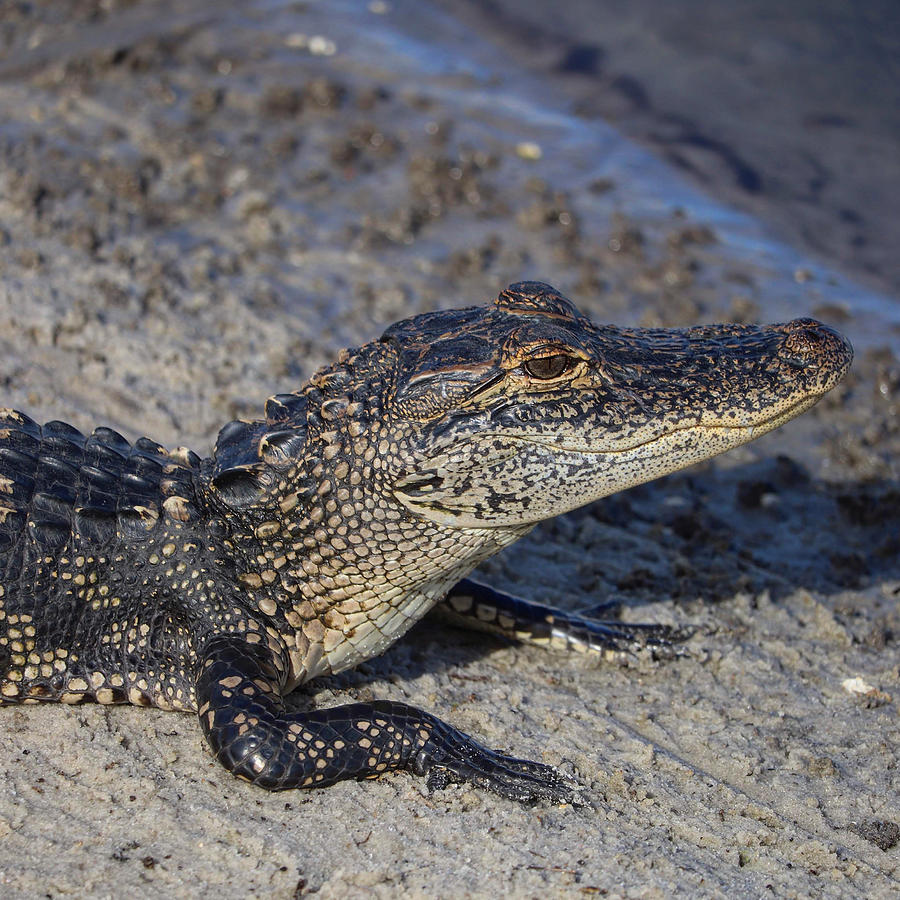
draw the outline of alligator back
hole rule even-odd
[[[26,699],[60,699],[71,680],[80,687],[105,651],[102,635],[124,630],[136,619],[126,589],[146,576],[138,567],[172,524],[196,521],[199,516],[194,485],[200,459],[188,450],[169,451],[144,437],[132,444],[110,428],[97,428],[89,437],[63,422],[53,421],[42,426],[20,412],[0,409],[0,695],[0,702]],[[109,653],[122,651],[113,640],[106,639]]]
[[[4,583],[38,559],[59,557],[74,545],[99,551],[113,543],[146,536],[165,512],[186,517],[192,513],[193,477],[200,459],[188,451],[176,451],[171,455],[160,445],[143,437],[133,445],[110,428],[98,428],[88,437],[63,422],[53,421],[41,426],[22,413],[4,409],[0,413],[0,576]]]

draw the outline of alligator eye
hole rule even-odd
[[[540,357],[526,361],[523,366],[526,373],[533,378],[543,380],[550,380],[561,376],[571,368],[574,362],[572,358],[566,355],[559,354],[554,356]]]

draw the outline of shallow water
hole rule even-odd
[[[884,171],[885,189],[869,191],[865,242],[885,264],[877,267],[827,243],[845,239],[825,229],[812,241],[802,237],[811,227],[803,204],[776,179],[759,179],[749,203],[735,193],[717,155],[693,156],[689,167],[673,165],[671,152],[654,141],[634,142],[617,129],[634,124],[621,115],[615,128],[599,114],[584,115],[584,99],[610,87],[608,74],[581,72],[576,80],[559,63],[560,50],[590,46],[597,28],[615,5],[602,4],[603,15],[588,16],[585,34],[578,33],[580,2],[529,5],[528,28],[518,18],[511,27],[505,4],[493,4],[487,13],[467,0],[425,3],[400,0],[387,4],[331,3],[332,23],[324,37],[338,54],[347,54],[357,69],[401,89],[406,86],[440,101],[445,114],[455,118],[455,137],[477,145],[502,142],[510,146],[526,141],[539,156],[534,173],[574,196],[581,228],[585,233],[603,234],[616,213],[664,228],[675,210],[713,227],[720,246],[719,259],[730,259],[754,273],[754,300],[761,320],[781,319],[817,310],[837,310],[857,348],[885,344],[900,349],[900,307],[891,291],[893,253],[884,252],[897,227],[888,189],[894,171]],[[477,227],[464,233],[432,227],[427,240],[417,242],[417,253],[435,260],[484,236]],[[786,156],[829,150],[801,115],[793,132],[782,136]],[[814,215],[841,219],[838,201],[863,174],[877,182],[878,175],[859,165],[834,174],[848,183],[834,187],[835,198],[818,203]],[[284,33],[302,32],[303,16],[293,4],[273,0],[259,6],[280,20]],[[854,86],[832,100],[849,105],[859,93],[862,76],[853,66],[865,62],[866,45],[861,40],[857,57],[844,53],[840,60],[855,75]],[[893,109],[886,105],[880,131],[870,139],[882,152],[895,137]],[[867,111],[860,128],[870,125],[879,103],[889,104],[892,85],[869,93]],[[784,104],[806,109],[826,87],[817,84]],[[714,104],[708,105],[708,121],[694,122],[698,131],[714,133],[720,119]],[[500,190],[516,192],[515,176],[502,171],[497,179]],[[733,47],[735,78],[748,66],[746,54]],[[737,110],[729,123],[744,121],[749,136],[754,134],[753,117]],[[593,194],[586,187],[605,180],[614,186],[610,193]],[[761,14],[737,25],[765,30],[766,18]],[[714,27],[702,35],[706,46],[718,46]],[[776,156],[780,149],[769,130],[770,145],[762,147]],[[821,260],[830,256],[842,264],[842,273]],[[828,69],[829,80],[845,82],[843,73]],[[853,24],[861,31],[873,24],[858,17]],[[724,51],[716,57],[716,65],[727,71]],[[822,41],[828,34],[824,26],[811,32]],[[837,165],[838,146],[827,165]],[[884,31],[883,44],[890,46],[890,31]],[[337,212],[334,225],[346,223]],[[733,23],[715,23],[720,31]],[[753,65],[765,65],[765,53]]]
[[[430,76],[465,72],[480,83],[460,85],[455,100],[463,107],[498,111],[510,129],[539,131],[544,164],[553,174],[553,183],[577,189],[583,182],[605,177],[616,181],[620,207],[635,215],[664,217],[672,208],[683,208],[691,218],[711,223],[734,257],[753,264],[770,279],[759,302],[763,319],[795,315],[802,295],[842,306],[852,313],[851,330],[857,343],[884,342],[900,348],[900,307],[893,293],[864,288],[852,276],[881,282],[887,291],[900,286],[895,249],[900,235],[892,194],[900,170],[900,102],[896,79],[866,80],[866,73],[898,66],[900,39],[895,5],[889,3],[881,20],[873,9],[867,17],[847,12],[843,26],[859,38],[836,56],[841,66],[830,66],[820,58],[821,85],[796,80],[784,86],[785,104],[796,110],[796,128],[790,133],[768,131],[766,151],[828,156],[822,166],[836,166],[841,148],[828,149],[799,112],[827,93],[835,116],[861,116],[859,141],[877,145],[884,155],[896,148],[897,157],[883,173],[869,170],[861,158],[849,171],[836,171],[841,196],[854,188],[853,176],[868,178],[865,242],[878,245],[876,253],[885,264],[875,272],[862,260],[842,252],[843,276],[822,262],[830,247],[804,238],[804,210],[782,185],[761,181],[753,189],[755,211],[762,221],[726,202],[737,200],[714,157],[692,178],[644,147],[626,139],[599,115],[576,115],[579,104],[609,84],[610,76],[591,65],[573,85],[573,60],[591,58],[591,49],[602,55],[599,41],[610,18],[617,17],[622,33],[630,33],[623,18],[645,21],[668,7],[660,3],[615,4],[570,0],[530,3],[524,13],[516,2],[482,3],[466,0],[439,0],[446,17],[427,4],[398,1],[383,21],[394,42]],[[729,28],[735,78],[747,67],[747,54],[734,46],[734,29],[743,29],[747,44],[790,41],[786,34],[772,35],[776,27],[763,2],[734,22],[725,14],[696,37],[705,49],[727,43]],[[823,22],[809,22],[808,41],[828,42],[828,21],[838,15],[834,4],[814,4]],[[731,111],[748,133],[765,131],[768,124],[738,110]],[[710,102],[707,122],[696,123],[700,131],[716,130],[720,111]],[[827,47],[806,45],[799,67],[827,53]],[[679,17],[669,13],[658,26],[674,31]],[[777,237],[768,220],[796,239],[793,244]],[[836,220],[842,217],[835,200],[822,214]],[[685,56],[696,51],[685,38],[674,45]],[[807,286],[800,292],[784,276],[791,272]],[[725,72],[728,65],[724,50],[717,55],[716,64]],[[662,83],[671,77],[661,67],[655,73]],[[755,71],[767,63],[763,58],[755,61]],[[839,85],[845,90],[829,92],[829,85]],[[681,89],[691,87],[686,75]]]
[[[889,0],[850,5],[842,0],[807,0],[786,4],[774,0],[713,5],[697,0],[674,4],[651,0],[537,0],[528,4],[507,0],[435,0],[557,90],[581,116],[610,120],[624,133],[642,142],[715,195],[759,216],[786,240],[840,267],[849,274],[896,295],[900,289],[900,230],[895,213],[897,187],[900,182],[900,6]]]

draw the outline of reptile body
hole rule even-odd
[[[841,380],[852,354],[845,339],[811,319],[765,327],[733,325],[641,330],[594,325],[552,287],[531,282],[512,285],[490,306],[423,314],[393,325],[380,339],[343,355],[296,392],[268,399],[263,420],[226,424],[209,459],[142,439],[133,444],[103,427],[87,437],[58,421],[41,426],[10,409],[0,415],[0,703],[117,701],[195,712],[215,755],[233,773],[268,789],[311,787],[399,768],[430,775],[434,783],[465,779],[515,799],[568,800],[573,785],[552,768],[490,751],[432,715],[409,705],[379,701],[299,713],[286,711],[282,696],[310,679],[342,671],[382,652],[443,598],[454,615],[521,638],[615,650],[641,643],[665,643],[681,636],[662,627],[593,622],[520,601],[460,579],[544,519],[722,452],[770,430],[806,409]]]

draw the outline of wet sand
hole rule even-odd
[[[126,707],[8,707],[0,737],[0,891],[6,896],[408,896],[512,895],[891,897],[900,885],[900,820],[897,789],[900,601],[900,335],[869,294],[816,265],[767,245],[752,223],[704,200],[605,126],[565,120],[533,84],[428,8],[397,4],[384,15],[357,4],[256,3],[212,17],[205,3],[47,3],[4,16],[0,33],[0,315],[4,404],[86,429],[99,424],[207,453],[224,421],[259,415],[266,396],[295,388],[340,348],[372,338],[394,320],[422,310],[486,301],[508,282],[530,276],[554,283],[597,320],[673,325],[815,314],[849,334],[859,352],[848,380],[803,418],[729,456],[548,522],[483,569],[494,585],[576,610],[616,598],[625,618],[698,625],[680,660],[612,665],[516,646],[426,621],[380,659],[310,688],[317,704],[389,697],[422,705],[490,744],[559,766],[588,787],[585,808],[522,807],[461,785],[432,794],[406,773],[314,792],[271,795],[235,781],[211,757],[191,716]],[[855,677],[874,690],[855,694],[843,685]]]
[[[842,0],[767,0],[711,6],[703,0],[681,0],[676,4],[650,0],[535,0],[525,6],[516,0],[436,0],[492,40],[522,66],[554,84],[578,116],[611,120],[623,133],[643,143],[710,192],[763,219],[779,236],[866,282],[897,294],[900,289],[900,232],[892,187],[900,183],[900,10],[892,0],[848,4]]]

